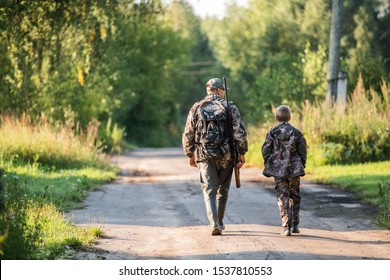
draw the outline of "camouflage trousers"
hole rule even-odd
[[[276,185],[275,189],[277,194],[277,200],[283,227],[291,227],[299,225],[299,216],[301,196],[300,195],[300,177],[294,177],[292,178],[275,178]]]

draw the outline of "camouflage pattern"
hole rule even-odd
[[[200,147],[199,152],[201,153],[201,157],[207,159],[221,159],[229,150],[229,138],[226,124],[227,122],[227,115],[225,106],[221,101],[221,99],[205,99],[199,102],[198,113],[198,120],[196,123],[196,130],[195,141]]]
[[[279,209],[283,227],[291,227],[299,225],[299,216],[301,196],[300,195],[300,177],[294,177],[292,178],[275,178],[276,185],[275,189],[277,194],[278,204]]]
[[[219,89],[224,89],[224,84],[222,80],[218,78],[214,78],[210,79],[206,84],[206,87],[210,86],[211,89],[216,89],[221,88]]]
[[[194,104],[190,110],[187,119],[185,128],[182,139],[183,150],[185,155],[189,157],[195,156],[195,160],[198,162],[203,161],[210,160],[209,153],[205,151],[205,147],[200,142],[201,134],[200,136],[201,131],[198,131],[199,124],[197,123],[201,120],[200,109],[200,105],[204,105],[203,108],[208,111],[220,108],[221,104],[225,109],[227,106],[227,102],[215,94],[209,94],[201,101]],[[240,154],[244,154],[248,151],[247,134],[245,127],[241,120],[239,111],[233,102],[229,102],[230,109],[232,114],[233,135],[235,139],[237,152]],[[227,127],[225,122],[224,134],[226,138],[223,142],[216,144],[224,151],[224,155],[218,159],[214,159],[218,166],[222,168],[226,168],[232,160],[230,151],[229,140],[227,132]]]
[[[304,176],[305,174],[304,169],[306,164],[307,150],[307,146],[306,141],[302,133],[287,122],[284,122],[279,124],[268,132],[264,143],[262,147],[262,153],[264,160],[264,167],[263,174],[268,177],[283,178],[288,178],[300,176]]]

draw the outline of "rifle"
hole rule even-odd
[[[229,142],[231,154],[234,166],[234,173],[235,177],[236,187],[239,188],[241,187],[240,174],[240,169],[236,167],[237,157],[237,152],[235,143],[233,135],[233,131],[232,116],[229,103],[228,94],[227,84],[226,77],[223,77],[225,91],[225,95],[227,103],[227,122],[229,138]]]

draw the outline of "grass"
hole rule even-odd
[[[377,219],[378,225],[384,228],[390,229],[390,161],[385,161],[381,162],[359,164],[312,167],[308,168],[308,174],[305,178],[319,182],[332,185],[342,189],[347,189],[353,191],[357,199],[365,203],[379,207]]]
[[[7,186],[5,195],[8,203],[0,218],[0,224],[1,228],[0,235],[5,233],[5,228],[10,226],[7,238],[0,248],[5,253],[0,259],[68,259],[74,250],[91,245],[101,234],[101,228],[96,226],[89,228],[75,227],[70,219],[65,217],[64,211],[82,207],[82,202],[89,191],[96,189],[103,183],[116,178],[117,168],[100,169],[96,168],[62,169],[54,170],[42,166],[36,167],[26,164],[7,165],[6,173],[2,175],[2,182]],[[31,249],[27,251],[20,251],[20,246],[23,244]],[[20,240],[21,230],[26,240]],[[85,221],[86,225],[90,222],[97,225],[96,221]]]
[[[88,192],[97,188],[102,184],[115,178],[118,170],[107,162],[99,147],[100,143],[97,137],[97,126],[92,123],[83,131],[71,122],[64,124],[54,123],[44,118],[33,121],[25,116],[18,118],[3,116],[0,119],[0,132],[2,136],[0,140],[0,259],[69,259],[75,249],[87,246],[95,241],[102,233],[100,227],[85,228],[75,227],[70,219],[65,217],[64,211],[82,207],[82,203]]]
[[[390,182],[390,161],[383,161],[385,162],[367,163],[361,164],[325,166],[315,167],[308,167],[306,179],[310,179],[315,181],[337,186],[341,188],[354,191],[363,202],[376,205],[380,201],[378,184]]]
[[[61,211],[79,208],[83,206],[82,203],[88,192],[97,189],[101,183],[113,180],[116,177],[117,169],[113,167],[99,168],[93,167],[66,169],[56,169],[52,167],[36,166],[29,164],[7,164],[7,172],[3,175],[10,180],[17,180],[24,191],[24,196],[33,198],[44,202],[54,204]]]
[[[98,138],[98,123],[92,122],[85,130],[81,130],[73,121],[69,121],[64,124],[56,123],[47,119],[44,117],[34,120],[25,115],[18,118],[7,116],[0,116],[0,147],[0,159],[6,159],[13,162],[40,164],[56,168],[72,168],[88,166],[101,167],[105,165]]]

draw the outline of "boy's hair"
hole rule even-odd
[[[291,117],[291,114],[289,106],[283,105],[282,105],[276,108],[276,114],[275,114],[277,121],[284,122],[290,121]]]

